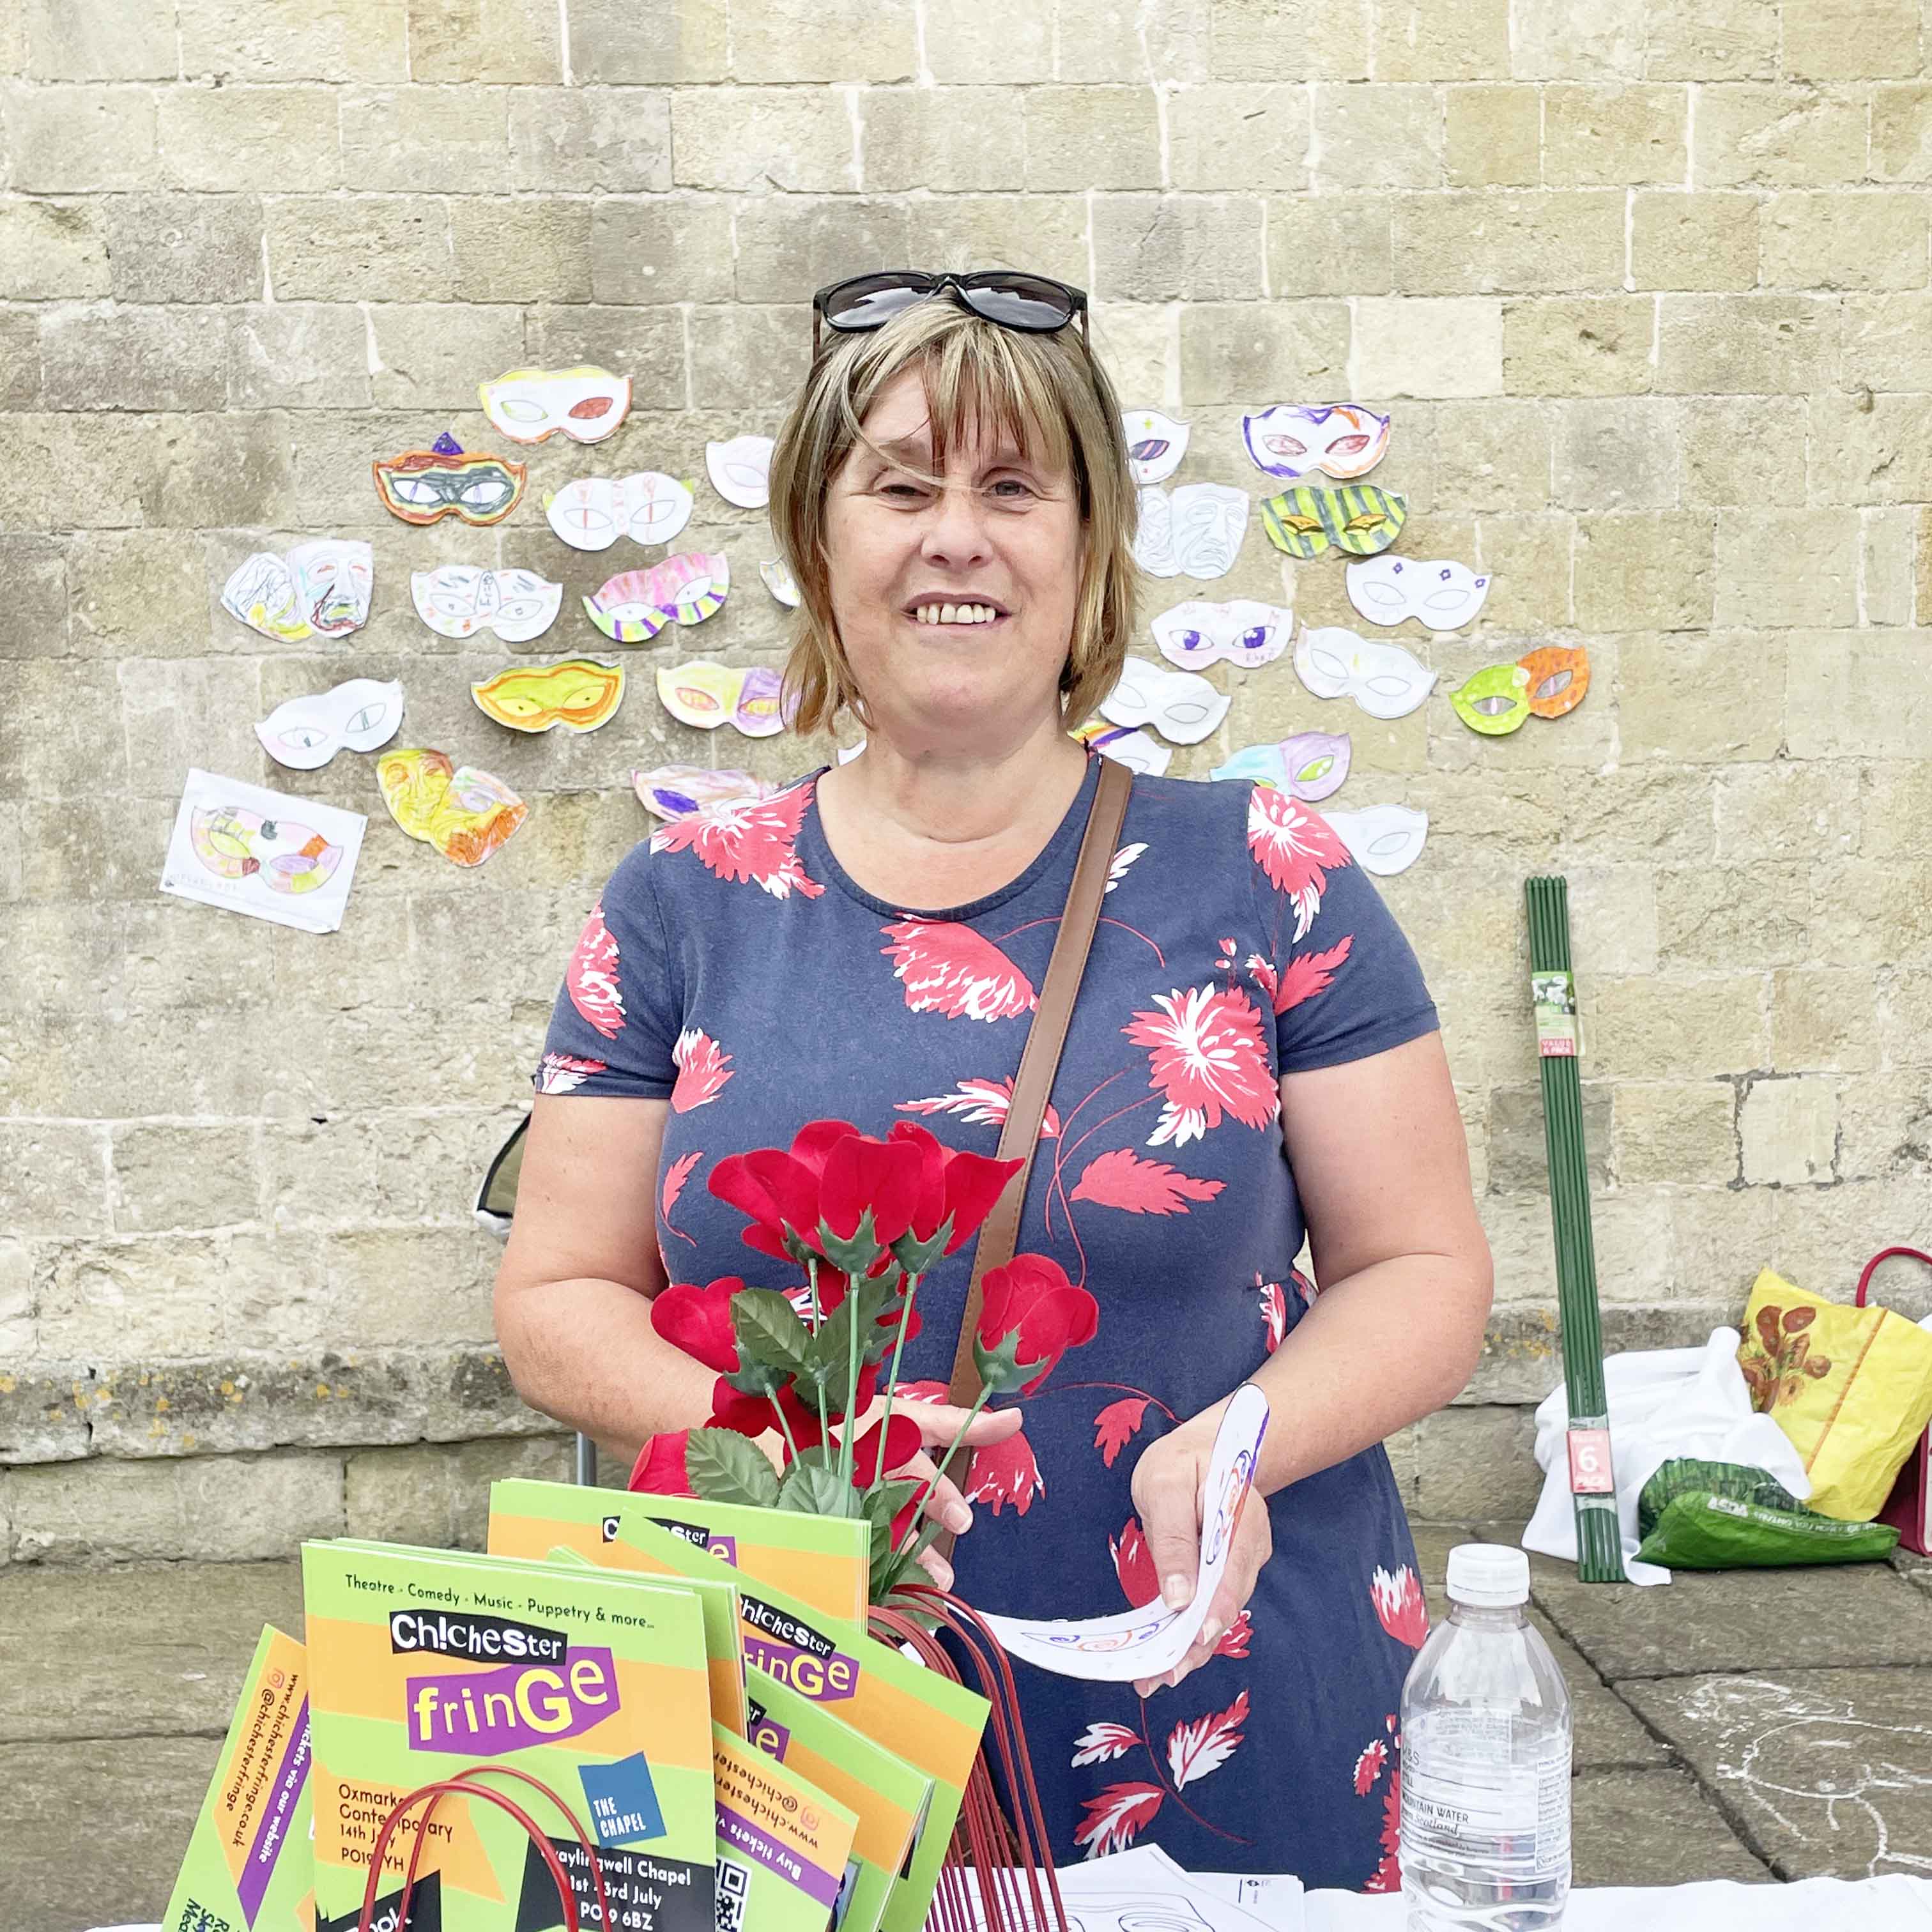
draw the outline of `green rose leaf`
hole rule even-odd
[[[704,1498],[760,1508],[771,1508],[778,1502],[780,1487],[778,1476],[768,1459],[749,1438],[735,1431],[722,1428],[701,1428],[690,1432],[686,1453],[686,1475],[696,1495]]]
[[[805,1452],[788,1471],[776,1492],[778,1506],[783,1510],[818,1516],[852,1518],[862,1515],[862,1500],[852,1484],[841,1475],[836,1466],[827,1466],[822,1449]]]
[[[745,1289],[734,1294],[731,1300],[733,1328],[742,1368],[728,1379],[743,1393],[770,1395],[778,1387],[802,1373],[812,1352],[813,1336],[785,1296],[773,1290]]]

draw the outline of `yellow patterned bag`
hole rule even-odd
[[[1876,1516],[1917,1438],[1932,1419],[1932,1336],[1892,1310],[1836,1304],[1808,1293],[1766,1269],[1757,1276],[1748,1304],[1738,1358],[1756,1411],[1771,1414],[1798,1450],[1813,1482],[1809,1508],[1840,1520],[1865,1521]]]

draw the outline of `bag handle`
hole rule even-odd
[[[1932,1255],[1910,1246],[1895,1245],[1882,1249],[1866,1264],[1858,1279],[1854,1305],[1862,1308],[1867,1305],[1868,1286],[1873,1275],[1880,1265],[1888,1258],[1900,1256],[1910,1257],[1932,1267]]]

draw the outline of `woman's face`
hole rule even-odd
[[[1083,535],[1072,478],[1048,470],[995,434],[956,442],[948,450],[943,488],[934,489],[918,472],[934,473],[927,407],[919,370],[907,369],[880,392],[863,424],[884,457],[858,446],[830,482],[825,537],[833,616],[851,668],[875,724],[904,748],[999,742],[1049,716],[1058,723],[1059,677],[1070,645],[1082,562]]]

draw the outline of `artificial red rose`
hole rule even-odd
[[[722,1374],[736,1372],[741,1366],[732,1322],[731,1298],[746,1286],[740,1278],[727,1276],[703,1286],[674,1282],[658,1293],[652,1303],[651,1324],[659,1336],[696,1360]]]
[[[902,1412],[893,1414],[888,1424],[874,1424],[858,1438],[854,1447],[854,1483],[860,1490],[868,1490],[906,1466],[920,1452],[923,1438],[916,1423]]]
[[[943,1254],[956,1252],[979,1231],[1010,1178],[1024,1164],[1020,1160],[1000,1160],[945,1147],[926,1129],[915,1122],[899,1121],[891,1128],[887,1142],[911,1145],[920,1155],[919,1193],[908,1228],[896,1245],[898,1258],[909,1272],[922,1273],[934,1256],[928,1251],[944,1231]]]
[[[709,1192],[750,1216],[752,1225],[740,1232],[746,1245],[776,1258],[802,1262],[808,1250],[814,1252],[819,1216],[818,1173],[785,1150],[766,1148],[728,1156],[716,1163],[706,1181]]]
[[[889,1531],[889,1542],[896,1550],[904,1539],[906,1532],[932,1490],[932,1484],[928,1480],[921,1482],[913,1495],[894,1516]]]
[[[920,1188],[920,1162],[917,1150],[900,1143],[878,1140],[853,1130],[830,1142],[819,1182],[820,1245],[828,1252],[833,1244],[853,1242],[868,1211],[872,1214],[873,1242],[880,1250],[888,1246],[909,1226]],[[842,1253],[836,1257],[849,1268],[860,1264],[857,1254]],[[863,1265],[868,1270],[877,1256],[866,1256]]]
[[[1045,1256],[1022,1253],[1004,1266],[988,1270],[982,1280],[984,1300],[976,1338],[975,1354],[985,1385],[991,1394],[1030,1394],[1038,1388],[1067,1350],[1091,1340],[1097,1328],[1097,1303],[1091,1293],[1072,1282],[1057,1263]]]
[[[628,1486],[631,1492],[686,1496],[692,1494],[686,1468],[686,1457],[690,1430],[657,1433],[646,1442],[634,1466]]]
[[[734,1388],[721,1374],[714,1386],[712,1408],[708,1425],[728,1429],[754,1438],[777,1426],[770,1401],[764,1396],[744,1394]]]

